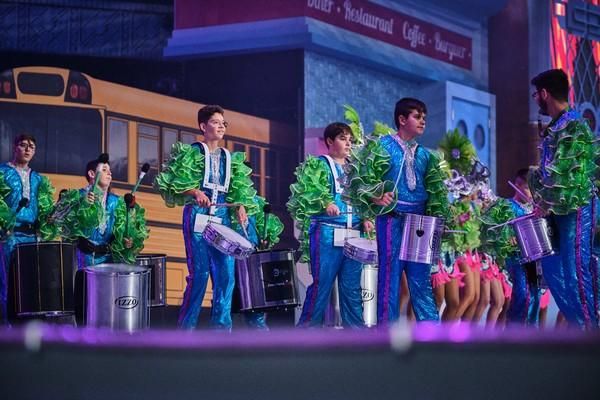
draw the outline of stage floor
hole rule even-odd
[[[0,330],[0,346],[2,353],[0,372],[0,389],[5,399],[133,399],[196,398],[225,399],[456,399],[597,399],[600,393],[600,334],[596,332],[515,329],[488,331],[466,325],[400,325],[387,329],[358,330],[273,328],[269,333],[242,329],[227,333],[201,329],[194,331],[157,329],[128,333],[37,322]]]

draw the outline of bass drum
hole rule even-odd
[[[297,307],[299,303],[296,284],[296,273],[293,250],[280,250],[278,251],[257,251],[246,259],[236,259],[236,282],[234,292],[232,308],[232,312],[263,312],[277,310],[285,310]]]
[[[150,268],[151,273],[150,278],[150,306],[155,307],[166,306],[166,268],[167,256],[164,254],[141,254],[136,257],[136,264],[140,266]]]
[[[9,278],[9,313],[11,317],[56,316],[72,315],[74,311],[74,277],[77,266],[75,245],[67,242],[52,241],[48,242],[37,242],[17,244],[13,255]]]

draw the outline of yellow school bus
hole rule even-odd
[[[56,189],[85,187],[84,175],[86,163],[105,151],[110,154],[114,193],[122,194],[130,190],[136,182],[141,164],[149,163],[151,167],[136,196],[138,203],[146,208],[150,235],[143,252],[167,254],[167,305],[181,305],[187,270],[181,225],[181,208],[166,208],[161,198],[152,188],[152,181],[169,155],[171,145],[177,141],[192,143],[202,139],[198,129],[197,112],[204,105],[97,79],[78,71],[49,67],[20,67],[0,73],[0,160],[6,161],[12,158],[12,140],[16,135],[27,132],[37,139],[37,151],[31,167],[49,177]],[[224,144],[230,151],[245,151],[254,172],[252,177],[260,194],[267,197],[276,204],[283,203],[286,191],[280,189],[284,163],[297,158],[297,151],[289,139],[294,129],[283,124],[227,110],[225,115],[230,127]],[[204,301],[207,306],[213,296],[210,286]]]

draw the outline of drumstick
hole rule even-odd
[[[468,231],[460,230],[454,230],[446,229],[445,228],[444,233],[457,233],[466,234],[467,232]]]
[[[238,207],[244,205],[240,203],[214,203],[209,206],[214,207]]]
[[[532,201],[531,197],[527,195],[522,191],[513,183],[509,180],[508,179],[508,184],[518,193],[524,198],[528,200],[529,203],[532,203]],[[535,204],[534,205],[535,207]]]

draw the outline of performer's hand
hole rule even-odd
[[[513,236],[514,237],[511,237],[509,241],[511,245],[515,245],[515,247],[518,243],[517,242],[517,238]]]
[[[340,211],[338,207],[335,203],[332,203],[328,205],[325,211],[328,216],[336,216],[340,215]]]
[[[244,206],[242,204],[237,210],[237,217],[239,222],[242,226],[246,226],[248,219],[248,217]]]
[[[86,198],[88,203],[93,204],[95,200],[95,196],[93,192],[91,191],[87,193],[87,197]]]
[[[211,202],[204,192],[198,189],[196,189],[193,195],[197,203],[200,207],[210,207]]]
[[[394,196],[393,192],[385,192],[381,197],[377,198],[372,198],[372,202],[377,205],[386,207],[392,204],[393,200],[394,200]]]
[[[363,228],[365,233],[368,234],[369,234],[374,231],[374,223],[370,220],[365,220],[363,223]]]
[[[124,241],[125,247],[129,249],[133,247],[133,243],[132,239],[128,238],[125,238]]]

